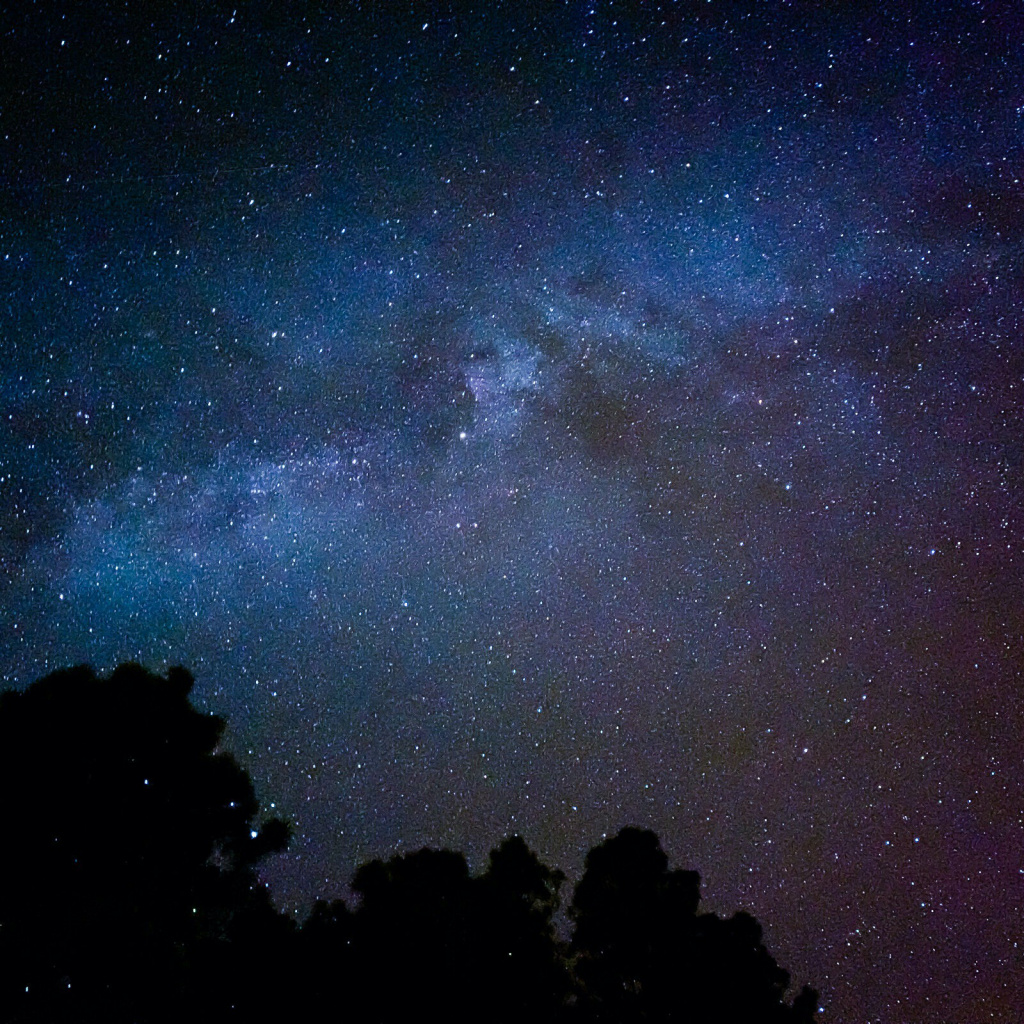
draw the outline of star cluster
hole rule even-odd
[[[433,843],[465,850],[475,864],[510,831],[574,877],[586,849],[626,823],[655,828],[675,862],[700,869],[712,910],[752,909],[781,963],[820,988],[829,1021],[1017,1020],[1024,993],[1019,941],[1022,904],[1022,447],[1024,412],[1021,24],[1003,5],[898,4],[866,15],[859,5],[622,2],[222,5],[27,4],[3,26],[0,288],[3,294],[0,447],[0,674],[16,687],[67,663],[188,665],[202,705],[229,718],[229,745],[297,835],[266,876],[285,906],[340,893],[359,861]]]

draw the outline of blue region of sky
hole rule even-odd
[[[265,870],[282,906],[343,893],[357,863],[430,844],[464,849],[475,867],[511,831],[576,878],[586,849],[627,823],[655,828],[675,864],[701,870],[708,907],[755,912],[780,963],[821,990],[826,1021],[1018,1020],[1024,992],[1019,936],[1024,895],[1022,757],[1022,173],[1024,25],[1004,4],[898,4],[866,15],[857,5],[596,2],[589,4],[290,4],[283,8],[23,4],[5,21],[0,188],[0,586],[0,676],[15,687],[72,662],[190,667],[199,705],[228,718],[228,745],[252,773],[265,805],[294,822],[292,847]]]

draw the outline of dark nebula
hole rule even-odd
[[[546,862],[578,878],[584,852],[628,823],[656,830],[674,864],[700,870],[711,909],[755,913],[779,962],[821,990],[825,1021],[1017,1021],[1024,1001],[1022,748],[1024,315],[1024,24],[1013,4],[609,3],[59,3],[11,4],[0,22],[0,397],[0,682],[19,687],[66,664],[188,666],[200,707],[228,717],[227,742],[296,837],[266,873],[278,901],[305,913],[314,897],[342,895],[356,864],[432,844],[466,850],[474,869],[505,834],[520,832]]]

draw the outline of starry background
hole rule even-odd
[[[265,804],[295,823],[293,846],[265,869],[278,901],[303,913],[315,896],[341,894],[358,862],[434,843],[465,850],[475,868],[504,834],[519,831],[549,863],[577,878],[586,849],[629,822],[656,829],[675,864],[700,869],[709,908],[755,912],[780,963],[821,989],[826,1021],[1016,1021],[1023,1002],[1022,582],[1024,22],[1011,4],[844,5],[703,3],[238,3],[14,3],[3,6],[0,72],[0,681],[17,687],[68,663],[186,665],[197,675],[196,703],[229,718],[228,745],[252,773]]]

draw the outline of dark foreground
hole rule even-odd
[[[198,713],[188,700],[193,678],[180,668],[162,677],[126,664],[104,679],[85,666],[49,675],[24,691],[0,694],[0,985],[0,1012],[4,1021],[152,1022],[255,1017],[260,1020],[349,1019],[368,1022],[434,1017],[449,1021],[664,1021],[804,1024],[814,1020],[818,994],[808,987],[788,1002],[789,976],[763,946],[760,924],[745,912],[727,919],[699,912],[699,875],[670,868],[655,833],[629,828],[591,850],[568,909],[573,928],[569,941],[559,941],[552,925],[564,876],[541,863],[519,836],[493,849],[485,873],[472,877],[461,853],[429,849],[360,867],[352,880],[357,905],[319,902],[302,926],[277,911],[255,871],[260,860],[289,843],[287,824],[261,815],[248,774],[218,747],[224,720]]]

